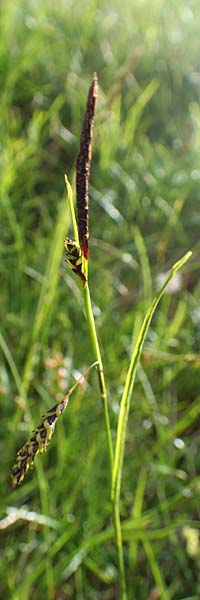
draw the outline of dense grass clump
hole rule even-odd
[[[13,491],[10,484],[10,471],[18,451],[51,407],[60,403],[70,387],[95,359],[87,324],[82,285],[66,267],[63,240],[73,235],[63,173],[74,183],[74,171],[89,84],[94,70],[98,73],[99,97],[95,123],[93,158],[90,182],[90,291],[105,373],[113,446],[116,440],[121,398],[131,357],[148,309],[174,264],[190,249],[194,257],[172,279],[149,326],[131,398],[120,500],[121,525],[128,598],[180,600],[200,597],[199,564],[200,549],[199,530],[199,354],[200,332],[199,305],[199,208],[200,193],[199,94],[199,2],[154,0],[150,10],[148,1],[131,3],[86,1],[31,2],[4,0],[2,4],[0,46],[1,115],[0,206],[1,239],[0,248],[1,295],[1,442],[1,563],[0,596],[6,599],[117,599],[119,574],[110,496],[110,469],[103,412],[95,370],[91,372],[89,380],[75,390],[67,410],[59,421],[47,454],[35,461],[36,469],[29,473],[23,485]]]

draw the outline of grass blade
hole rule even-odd
[[[187,261],[191,257],[192,253],[188,251],[178,262],[174,264],[168,275],[164,284],[161,289],[154,298],[146,314],[134,348],[128,372],[122,397],[118,425],[114,459],[112,486],[112,490],[111,494],[113,505],[113,515],[115,528],[115,532],[118,554],[120,585],[121,599],[126,600],[127,596],[126,592],[125,573],[123,554],[122,540],[119,505],[122,473],[123,466],[125,445],[129,411],[135,378],[136,373],[145,339],[147,335],[151,321],[157,306],[163,295],[169,283],[175,274]]]
[[[145,339],[147,335],[151,321],[157,306],[163,295],[169,283],[175,274],[187,261],[191,257],[192,253],[188,252],[179,261],[175,263],[170,271],[166,280],[161,289],[154,298],[151,305],[146,314],[133,352],[127,376],[121,403],[116,443],[113,474],[112,493],[112,497],[114,500],[120,491],[121,478],[124,454],[124,450],[127,426],[128,416],[130,404],[137,368]]]

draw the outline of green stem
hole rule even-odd
[[[103,403],[108,446],[110,462],[111,484],[111,492],[112,490],[113,468],[113,450],[111,432],[106,389],[103,366],[101,356],[96,330],[92,307],[89,287],[88,282],[88,263],[86,260],[86,273],[87,282],[84,289],[85,304],[87,319],[90,331],[92,345],[95,357],[98,361],[98,371],[100,392],[101,398]],[[120,600],[127,600],[126,585],[125,571],[123,551],[122,536],[120,519],[119,504],[112,502],[114,528],[115,534],[115,540],[118,557],[119,580],[120,590]]]
[[[88,324],[89,326],[92,344],[95,357],[98,361],[98,370],[100,393],[103,403],[108,446],[110,461],[111,483],[112,485],[113,471],[113,450],[109,415],[108,410],[107,394],[106,389],[103,367],[99,345],[96,330],[94,318],[92,309],[90,293],[88,283],[87,283],[84,289],[85,303]],[[113,508],[113,517],[115,536],[115,541],[117,550],[118,558],[120,593],[120,600],[127,600],[125,570],[124,562],[122,538],[119,507],[119,504],[112,502]]]
[[[107,394],[106,389],[103,366],[101,356],[92,308],[90,293],[88,283],[87,281],[84,289],[85,295],[85,306],[94,354],[99,363],[98,370],[100,393],[103,403],[108,446],[110,461],[111,483],[111,491],[112,489],[113,467],[113,450],[109,415],[108,410]],[[125,571],[123,551],[122,536],[121,528],[119,507],[116,503],[112,502],[113,510],[113,517],[115,536],[115,541],[117,550],[118,558],[120,593],[120,600],[127,600],[126,587]],[[86,276],[88,282],[88,263],[86,265]]]
[[[88,261],[83,258],[83,271],[86,278],[86,283],[83,290],[85,305],[86,315],[90,333],[91,341],[95,357],[99,366],[97,366],[99,381],[100,395],[103,403],[105,422],[110,464],[110,472],[111,488],[112,490],[113,470],[113,449],[111,431],[106,388],[103,365],[99,345],[95,324],[88,282]],[[119,572],[120,590],[120,594],[121,600],[127,600],[124,561],[121,529],[119,508],[113,502],[113,516],[115,535],[115,540],[118,553]],[[71,187],[65,175],[65,178],[68,194],[72,221],[75,238],[77,242],[78,235]]]
[[[87,318],[91,339],[91,341],[95,357],[98,362],[98,375],[99,379],[100,395],[103,403],[107,436],[109,454],[110,464],[111,481],[112,483],[113,469],[113,450],[111,432],[106,388],[104,374],[103,365],[98,341],[92,307],[90,293],[88,284],[88,280],[83,290]],[[74,237],[77,243],[79,243],[79,239],[76,218],[73,201],[73,195],[71,186],[68,180],[67,175],[65,175],[65,180],[70,209],[71,218],[73,227]],[[87,281],[88,279],[88,261],[83,258],[83,269]]]
[[[118,557],[119,578],[120,590],[120,600],[127,600],[126,582],[125,571],[124,559],[122,539],[122,535],[120,517],[119,504],[113,502],[113,516],[115,535],[115,541],[117,549]]]
[[[100,394],[103,403],[105,420],[106,429],[108,446],[110,463],[111,480],[112,480],[113,466],[113,450],[111,432],[110,421],[108,409],[107,393],[106,388],[105,382],[103,365],[99,346],[93,314],[89,287],[87,282],[83,289],[87,319],[91,338],[91,341],[95,357],[98,362],[98,366],[97,367],[99,380]]]

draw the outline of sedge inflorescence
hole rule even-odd
[[[58,418],[64,411],[68,403],[69,395],[66,395],[64,399],[49,410],[42,418],[38,426],[32,432],[31,436],[18,452],[17,455],[16,461],[12,469],[11,474],[12,485],[14,488],[21,484],[29,468],[33,466],[34,460],[38,453],[42,454],[47,448],[47,446],[51,439],[54,431],[56,422]]]
[[[88,95],[85,114],[81,136],[80,147],[77,157],[76,164],[76,188],[78,226],[77,240],[66,238],[64,242],[66,253],[66,263],[82,281],[84,287],[87,279],[84,270],[84,261],[88,262],[89,250],[89,197],[88,193],[89,185],[90,166],[92,157],[92,145],[93,127],[96,103],[98,91],[97,75],[94,73]]]
[[[92,144],[93,126],[98,89],[97,76],[94,72],[91,85],[89,90],[83,127],[81,135],[80,148],[77,158],[76,165],[76,190],[77,198],[78,220],[78,228],[80,248],[85,259],[88,260],[88,251],[89,253],[88,244],[89,235],[88,222],[89,198],[88,193],[90,169],[92,154]]]

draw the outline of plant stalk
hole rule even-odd
[[[87,281],[83,289],[84,300],[86,313],[94,355],[95,359],[99,362],[97,367],[99,380],[100,394],[103,403],[107,438],[109,454],[110,468],[111,486],[112,484],[113,470],[113,451],[111,431],[109,414],[108,410],[108,406],[106,386],[105,382],[103,365],[98,341],[94,318],[93,313],[89,287],[88,282],[88,261],[83,256],[83,263],[84,273]],[[78,232],[74,207],[73,200],[73,195],[71,186],[68,180],[67,175],[65,175],[65,181],[69,203],[71,217],[74,236],[76,242],[79,242]]]
[[[120,518],[119,501],[117,502],[113,502],[113,516],[115,535],[115,540],[117,549],[118,557],[119,578],[120,592],[120,600],[127,600],[126,579],[125,572],[124,555],[123,551],[122,534]]]
[[[113,450],[109,415],[108,408],[107,395],[103,367],[99,345],[96,330],[92,307],[89,287],[87,282],[84,289],[85,305],[86,312],[94,354],[99,363],[97,367],[99,380],[100,394],[103,403],[108,446],[110,462],[111,484],[111,491],[112,489],[113,467]],[[120,600],[127,600],[126,585],[125,571],[123,549],[119,505],[119,498],[117,503],[112,502],[113,518],[115,537],[118,559],[119,576],[120,594]],[[87,277],[88,279],[88,272]]]
[[[90,333],[91,341],[94,353],[95,358],[98,362],[98,366],[97,366],[99,382],[100,392],[100,396],[102,400],[104,409],[105,423],[106,427],[107,439],[109,453],[110,467],[111,480],[112,482],[113,470],[113,450],[111,433],[110,420],[109,416],[106,386],[105,382],[103,365],[97,335],[92,307],[89,286],[87,282],[83,290],[85,305],[86,314]]]

